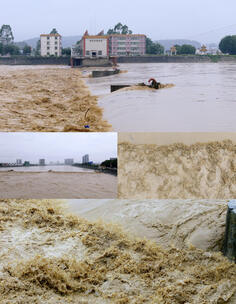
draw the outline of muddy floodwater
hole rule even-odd
[[[67,198],[115,198],[117,195],[117,177],[109,174],[99,173],[94,171],[86,172],[18,172],[14,171],[8,172],[4,171],[0,171],[0,197],[3,198]]]
[[[97,100],[96,96],[92,96],[84,83],[79,69],[72,69],[66,66],[3,66],[0,66],[0,105],[1,109],[0,118],[0,131],[10,131],[14,132],[19,131],[55,131],[59,132],[63,131],[67,132],[72,131],[106,131],[110,130],[110,126],[103,119],[103,114],[101,109],[97,104]],[[89,128],[85,129],[85,126],[89,126]]]
[[[86,82],[90,89],[93,95],[99,95],[99,104],[104,110],[104,117],[112,126],[115,131],[141,131],[150,131],[189,132],[193,131],[200,132],[235,131],[236,95],[236,63],[160,63],[138,64],[120,64],[119,68],[129,72],[109,77],[91,79],[87,79]],[[159,90],[155,91],[151,90],[124,90],[110,93],[110,84],[134,84],[142,82],[146,82],[152,77],[164,84],[174,84],[174,87]]]
[[[236,143],[230,140],[222,140],[224,141],[206,142],[198,142],[188,145],[181,143],[175,143],[166,145],[148,144],[137,144],[126,142],[119,142],[119,170],[118,193],[118,198],[142,199],[159,198],[163,199],[176,198],[198,198],[213,199],[234,198],[236,195],[236,177],[235,173],[236,163]]]
[[[156,233],[157,239],[161,239],[161,233],[167,240],[165,248],[154,242],[129,235],[119,227],[106,223],[109,219],[104,217],[104,223],[88,221],[81,216],[77,217],[78,211],[75,206],[69,210],[65,210],[65,204],[59,201],[15,200],[0,200],[0,302],[15,304],[47,303],[54,304],[64,303],[109,304],[157,303],[164,304],[176,304],[185,303],[198,304],[235,303],[233,296],[236,290],[236,267],[234,263],[230,263],[220,252],[216,252],[210,249],[204,250],[191,246],[183,246],[181,249],[171,243],[172,238],[167,238],[171,228],[178,222],[171,214],[171,209],[175,214],[182,213],[177,232],[178,239],[183,241],[185,237],[195,233],[191,228],[197,228],[197,233],[201,233],[195,221],[197,213],[203,221],[201,226],[208,235],[213,232],[212,236],[222,237],[222,221],[225,215],[226,203],[218,202],[216,204],[198,203],[199,210],[191,210],[191,201],[187,206],[187,211],[183,207],[177,208],[181,201],[167,204],[166,213],[164,202],[153,201],[145,204],[142,209],[142,202],[114,202],[114,215],[112,211],[112,201],[103,202],[108,208],[113,221],[115,215],[129,219],[138,230],[147,224],[156,223]],[[153,216],[148,222],[147,209],[158,215],[158,210],[169,219],[168,225],[162,226],[160,213],[156,221]],[[97,215],[107,211],[99,204]],[[214,216],[219,216],[215,228],[211,220]],[[90,205],[90,201],[84,201],[84,205]],[[209,210],[209,218],[203,215]],[[162,233],[158,232],[158,227],[162,229]],[[146,223],[140,223],[146,219]]]

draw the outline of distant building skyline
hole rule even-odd
[[[55,132],[53,133],[41,132],[37,133],[23,132],[0,132],[0,140],[1,144],[0,155],[0,162],[5,163],[12,163],[16,162],[16,159],[28,160],[32,163],[37,164],[39,159],[45,159],[48,164],[50,161],[64,163],[64,160],[68,158],[73,158],[76,162],[80,162],[83,155],[87,154],[88,150],[91,158],[94,162],[98,163],[109,157],[117,156],[117,134],[108,132],[100,133],[76,133],[78,132],[70,133],[59,133]]]
[[[88,163],[89,163],[89,155],[87,154],[82,157],[82,162],[83,164]]]
[[[46,164],[45,159],[39,159],[39,165],[41,166],[45,166]]]
[[[72,158],[67,158],[69,159],[65,159],[64,164],[67,165],[73,165],[74,163],[74,159]]]

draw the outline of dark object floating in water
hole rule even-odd
[[[98,71],[92,71],[92,77],[95,78],[100,77],[104,77],[113,75],[121,73],[120,72],[120,70],[118,69],[114,69],[116,70],[112,70]]]
[[[123,88],[130,87],[132,86],[130,85],[111,85],[111,92],[113,92]]]
[[[228,204],[228,208],[226,222],[226,229],[224,243],[223,250],[223,254],[230,259],[230,260],[235,262],[236,264],[236,200],[231,200]]]
[[[150,78],[148,81],[149,85],[147,85],[144,83],[138,83],[137,86],[142,86],[151,88],[156,89],[160,89],[161,87],[161,83],[156,81],[154,78]],[[111,92],[113,92],[123,88],[130,87],[132,86],[130,85],[111,85]]]

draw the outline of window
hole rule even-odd
[[[58,54],[58,52],[55,52],[56,57]]]
[[[49,51],[48,53],[47,51],[47,55],[50,55]]]
[[[102,51],[98,51],[98,55],[102,55]]]
[[[48,46],[50,44],[48,40],[47,43]]]
[[[59,37],[55,36],[55,40],[59,39],[57,38]]]
[[[47,40],[51,39],[49,38],[51,37],[47,36]]]
[[[47,47],[47,50],[51,49],[49,48],[51,47]]]
[[[86,51],[86,55],[90,55],[90,51]]]
[[[59,48],[55,47],[55,51],[56,50]]]

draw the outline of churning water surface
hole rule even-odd
[[[123,131],[140,132],[145,131],[156,132],[160,131],[173,132],[218,132],[232,132],[236,131],[235,119],[236,111],[236,63],[160,63],[138,64],[121,64],[119,68],[128,72],[108,77],[100,78],[89,78],[86,82],[93,94],[99,95],[99,104],[104,110],[104,117],[112,124],[114,131]],[[163,84],[172,83],[176,86],[171,88],[167,88],[155,91],[149,90],[118,91],[110,94],[110,84],[136,84],[142,82],[146,83],[151,76]]]

